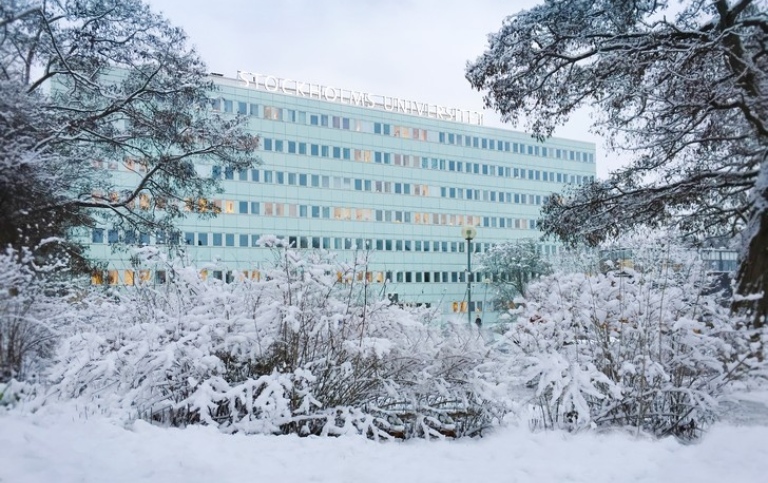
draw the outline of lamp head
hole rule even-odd
[[[466,240],[471,240],[475,238],[477,234],[477,232],[475,228],[471,226],[466,226],[461,228],[462,237]]]

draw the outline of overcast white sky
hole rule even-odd
[[[537,4],[536,0],[272,0],[147,0],[153,9],[163,12],[171,22],[184,28],[211,71],[233,77],[241,70],[454,107],[478,111],[482,110],[482,94],[471,89],[464,76],[465,63],[478,57],[485,49],[487,33],[498,31],[504,17]],[[588,132],[589,119],[587,113],[582,113],[556,132],[556,136],[594,142],[597,146],[598,175],[604,177],[610,168],[601,139]],[[485,125],[502,126],[497,113],[485,111]]]

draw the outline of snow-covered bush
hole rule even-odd
[[[73,312],[69,297],[71,293],[69,283],[59,281],[55,273],[62,267],[54,260],[50,260],[43,265],[37,265],[33,252],[28,250],[18,251],[7,247],[0,255],[0,382],[6,382],[12,379],[24,380],[37,374],[51,352],[60,327],[72,318]]]
[[[318,252],[300,252],[278,245],[274,267],[261,273],[261,280],[245,279],[229,284],[213,279],[203,280],[197,268],[168,266],[169,279],[165,285],[126,287],[92,305],[93,326],[62,341],[49,380],[51,387],[44,401],[76,399],[79,407],[123,417],[138,417],[170,425],[198,423],[214,425],[227,432],[334,435],[353,432],[375,438],[425,436],[472,435],[504,415],[498,396],[495,366],[477,333],[462,326],[439,327],[421,322],[430,314],[408,311],[374,297],[366,279],[364,260],[344,267]]]
[[[716,416],[717,398],[730,382],[756,374],[761,367],[749,345],[751,335],[717,300],[717,295],[702,295],[702,289],[707,286],[707,277],[691,251],[657,247],[634,249],[634,261],[644,269],[640,272],[624,264],[620,269],[597,274],[557,273],[530,285],[525,299],[517,311],[517,321],[505,335],[503,344],[519,358],[516,374],[519,383],[535,389],[535,423],[547,427],[628,426],[660,435],[692,436]]]
[[[507,308],[514,298],[523,294],[528,284],[533,280],[552,271],[552,264],[543,256],[541,248],[536,239],[521,239],[491,246],[488,250],[480,255],[478,271],[483,272],[491,276],[490,282],[494,293],[492,305],[502,310]]]

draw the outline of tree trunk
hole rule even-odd
[[[768,173],[763,170],[758,177],[756,199],[754,205],[756,211],[747,230],[751,237],[742,258],[738,274],[738,281],[737,294],[732,305],[733,312],[745,315],[750,318],[752,328],[758,330],[754,341],[759,343],[759,355],[762,359],[763,351],[759,330],[764,328],[768,318],[768,187],[766,180]]]

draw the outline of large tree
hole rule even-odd
[[[0,245],[35,246],[52,236],[65,237],[73,227],[107,221],[129,230],[168,231],[186,211],[214,213],[203,200],[218,190],[217,180],[197,168],[201,160],[237,170],[252,166],[258,139],[245,131],[242,119],[220,117],[211,112],[209,99],[214,88],[197,53],[186,45],[186,35],[138,0],[18,0],[0,3]],[[108,168],[128,171],[117,185]],[[78,253],[76,245],[62,245]]]
[[[576,110],[586,105],[595,107],[595,131],[607,137],[609,148],[631,151],[632,163],[613,172],[607,179],[562,196],[553,196],[543,210],[542,230],[569,242],[586,241],[595,244],[634,225],[675,225],[701,238],[726,235],[739,238],[744,248],[738,278],[738,293],[745,297],[733,307],[751,313],[756,327],[764,326],[768,309],[768,186],[768,87],[766,80],[768,23],[764,0],[694,0],[677,3],[660,0],[547,0],[542,5],[507,18],[499,32],[490,36],[488,50],[467,68],[467,78],[475,88],[486,91],[485,104],[500,111],[504,119],[514,123],[524,119],[536,137],[546,138]]]

